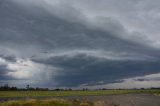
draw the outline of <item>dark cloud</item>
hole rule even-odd
[[[7,65],[0,65],[0,80],[11,80],[12,78],[7,76],[7,73],[13,71],[13,70],[8,69]]]
[[[5,65],[1,65],[0,68],[1,72],[0,70],[0,75],[5,75],[6,73],[7,68],[6,67],[8,66]]]
[[[144,51],[144,49],[148,49],[143,46],[139,47],[140,45],[135,44],[125,40],[118,38],[115,37],[115,32],[123,32],[119,26],[119,24],[117,24],[113,21],[109,22],[109,24],[114,27],[112,27],[113,31],[104,32],[104,31],[92,29],[88,29],[85,25],[75,23],[71,23],[58,17],[51,14],[42,9],[30,7],[37,11],[37,13],[29,11],[26,10],[21,7],[20,6],[6,0],[0,10],[1,12],[1,21],[0,19],[1,24],[0,28],[1,32],[1,39],[2,44],[11,47],[21,49],[27,48],[31,46],[37,46],[42,48],[51,49],[80,48],[90,48],[88,49],[96,48],[103,49],[107,50],[114,49],[118,51],[124,49],[128,51],[131,49],[137,52],[139,50]]]
[[[95,85],[98,83],[96,82],[102,81],[106,84],[107,83],[111,83],[115,82],[124,78],[128,78],[138,76],[146,75],[156,73],[158,73],[160,68],[159,66],[159,62],[155,62],[137,61],[129,61],[125,60],[121,61],[122,60],[117,61],[100,58],[97,58],[92,56],[88,56],[85,54],[80,54],[72,57],[64,56],[59,56],[51,58],[46,59],[45,61],[43,60],[35,61],[40,63],[52,65],[58,67],[60,67],[64,70],[59,71],[60,75],[54,77],[54,79],[58,82],[59,86],[75,86],[87,83],[90,85],[90,84]]]
[[[27,76],[23,76],[31,80],[24,81],[20,80],[17,81],[28,82],[33,81],[35,86],[38,85],[44,85],[49,86],[49,83],[57,83],[52,86],[67,86],[74,87],[83,84],[94,85],[98,85],[100,81],[104,82],[100,84],[112,83],[117,81],[121,81],[121,79],[157,73],[160,68],[159,63],[160,63],[159,56],[160,49],[153,46],[152,40],[147,38],[143,33],[137,31],[133,32],[129,32],[122,20],[115,19],[115,17],[98,16],[93,18],[88,18],[88,15],[82,10],[86,8],[86,10],[90,16],[94,16],[88,7],[78,8],[74,6],[82,4],[75,1],[75,5],[71,0],[67,3],[62,0],[57,3],[53,0],[52,2],[40,0],[35,0],[34,2],[31,0],[22,2],[22,0],[1,0],[0,5],[0,53],[0,57],[6,61],[5,66],[0,65],[0,74],[1,80],[6,80],[6,73],[13,70],[16,71],[20,69],[21,71],[18,71],[18,75],[22,75],[22,71],[29,72]],[[45,73],[48,78],[43,84],[38,84],[38,82],[40,77],[30,78],[32,71],[35,76],[36,71],[40,65],[44,67],[39,72],[37,71],[37,75],[41,76]],[[13,66],[8,71],[7,65],[15,65]],[[128,6],[133,2],[127,2]],[[53,68],[46,70],[48,66]],[[19,69],[13,69],[17,66]],[[117,6],[121,7],[121,3]],[[7,77],[13,77],[12,75]],[[18,76],[16,77],[21,78],[22,77]]]
[[[10,62],[16,62],[16,60],[17,62],[16,57],[12,56],[2,55],[0,55],[0,58],[2,58],[7,61]]]
[[[149,79],[135,79],[135,81],[149,81]]]

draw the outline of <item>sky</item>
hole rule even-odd
[[[160,1],[158,0],[0,0],[0,85],[8,84],[11,86],[24,87],[28,84],[33,87],[64,88],[73,88],[77,89],[82,88],[88,88],[92,89],[103,88],[141,88],[160,87],[160,22]]]

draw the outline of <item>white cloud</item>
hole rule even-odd
[[[7,63],[8,62],[4,59],[0,57],[0,65],[6,65]]]
[[[58,70],[60,69],[49,66],[46,66],[42,64],[36,63],[33,62],[28,59],[17,59],[17,62],[15,63],[8,63],[8,67],[6,67],[10,70],[14,70],[13,71],[9,71],[7,74],[7,76],[14,77],[12,78],[23,80],[23,79],[30,80],[28,79],[32,80],[31,79],[34,81],[38,80],[42,80],[47,82],[48,81],[57,74],[57,70]]]
[[[81,88],[85,87],[93,89],[96,88],[106,88],[110,89],[117,88],[147,88],[156,87],[160,87],[160,73],[156,73],[158,74],[152,74],[139,77],[135,77],[131,78],[123,79],[119,82],[115,83],[105,84],[105,82],[101,81],[100,81],[96,83],[101,85],[88,86],[87,84],[83,84],[80,86]]]

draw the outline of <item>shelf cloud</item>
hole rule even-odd
[[[145,81],[149,83],[154,83],[152,87],[156,85],[159,80],[160,66],[160,49],[159,26],[160,28],[159,19],[159,6],[160,2],[157,0],[152,1],[138,0],[133,1],[129,0],[115,1],[117,0],[103,0],[99,1],[95,0],[67,0],[69,1],[61,0],[0,0],[0,84],[3,85],[7,83],[13,85],[21,87],[26,86],[23,84],[31,84],[31,86],[50,87],[50,88],[63,87],[71,87],[75,88],[84,87],[96,88],[101,87],[115,88],[122,87],[125,82],[125,87],[129,86],[124,79],[128,79],[128,81],[135,81],[138,83]],[[151,80],[143,77],[155,75],[157,80]],[[135,84],[135,87],[150,87],[149,85]]]

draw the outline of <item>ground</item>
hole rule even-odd
[[[92,96],[94,95],[86,96],[69,96],[53,97],[32,97],[32,99],[38,99],[42,100],[49,99],[54,99],[54,98],[58,99],[73,100],[77,100],[88,101],[93,103],[93,106],[160,106],[160,96],[151,94],[139,93],[131,93],[129,94],[116,94],[104,95]],[[7,98],[1,97],[0,101],[2,102],[3,101],[13,100],[24,99],[28,99],[28,97],[18,97],[20,98],[13,97]],[[31,97],[30,98],[31,100]]]
[[[91,102],[93,106],[160,106],[160,95],[159,90],[106,90],[104,91],[98,90],[94,91],[1,91],[0,94],[0,102],[3,102],[15,100],[26,100],[30,99],[43,100],[62,99],[71,101],[75,100],[82,101],[86,101]]]

